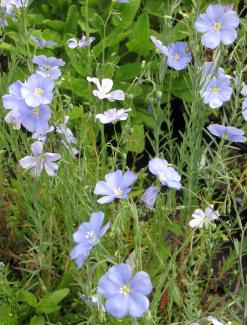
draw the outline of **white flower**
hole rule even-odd
[[[93,94],[100,99],[106,99],[110,101],[120,100],[124,100],[125,99],[125,95],[123,91],[121,90],[117,90],[110,92],[113,86],[113,81],[110,79],[102,79],[101,85],[98,78],[91,77],[87,77],[87,79],[88,81],[93,83],[97,86],[98,90],[93,90]]]
[[[90,45],[91,45],[91,44],[95,39],[95,37],[89,37],[89,39],[86,39],[86,35],[85,37],[82,33],[82,36],[80,40],[79,41],[75,38],[72,38],[67,41],[67,46],[72,49],[79,47],[80,48],[84,48]]]
[[[219,321],[215,318],[212,316],[208,316],[207,320],[208,319],[213,325],[227,325],[224,323]]]
[[[128,116],[128,112],[132,110],[130,109],[125,109],[123,108],[118,110],[115,108],[105,111],[103,114],[97,114],[96,117],[100,122],[104,124],[111,123],[115,123],[118,121],[123,120],[127,120]]]
[[[196,209],[192,215],[193,219],[189,222],[190,227],[194,228],[197,227],[201,228],[205,225],[206,225],[212,221],[218,219],[220,215],[219,211],[213,211],[214,205],[211,205],[204,210],[206,211],[204,211],[200,209]]]

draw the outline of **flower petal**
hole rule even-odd
[[[105,308],[107,312],[117,318],[122,318],[128,315],[128,297],[123,295],[124,294],[119,294],[107,299],[107,301],[105,303]]]
[[[142,316],[145,314],[149,307],[149,302],[148,298],[141,294],[135,292],[131,292],[129,295],[129,315],[131,315],[133,317],[138,318]]]
[[[141,271],[142,272],[138,272],[132,279],[130,283],[131,290],[133,290],[133,291],[143,295],[149,295],[152,291],[153,288],[152,285],[149,275],[145,272]]]

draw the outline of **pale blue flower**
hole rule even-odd
[[[124,174],[119,170],[115,171],[115,172],[105,175],[105,180],[107,181],[99,181],[96,185],[94,192],[95,195],[102,195],[104,196],[96,201],[101,204],[112,202],[117,198],[118,199],[128,198],[128,194],[131,190],[130,186],[135,182],[137,178],[135,174],[130,171],[128,171]]]
[[[43,39],[35,37],[36,36],[30,35],[30,39],[39,46],[42,47],[43,47],[56,46],[57,44],[56,42],[52,41],[47,41]]]
[[[237,38],[237,33],[235,29],[239,26],[239,18],[236,12],[229,8],[225,8],[224,6],[217,4],[213,5],[209,5],[209,6],[205,13],[200,15],[197,19],[195,24],[197,31],[203,33],[202,42],[203,45],[211,49],[215,49],[217,47],[222,43],[226,45],[232,44]]]
[[[132,278],[132,270],[128,264],[120,264],[112,266],[105,275],[100,278],[97,289],[97,293],[106,298],[105,305],[106,312],[119,319],[127,316],[131,316],[135,318],[138,318],[144,315],[147,311],[149,307],[149,301],[147,297],[152,291],[152,284],[149,275],[145,272],[142,271],[137,273]]]
[[[167,160],[158,158],[155,158],[149,161],[149,171],[153,174],[157,176],[162,184],[167,186],[171,188],[174,188],[178,190],[182,187],[182,184],[180,183],[181,179],[181,177],[174,168],[170,167],[169,166]]]
[[[56,57],[47,57],[43,55],[39,55],[41,56],[35,56],[33,59],[33,63],[38,64],[39,66],[37,69],[36,73],[41,75],[43,77],[48,77],[52,79],[53,80],[55,80],[59,78],[61,74],[59,67],[65,65],[65,62],[63,60],[55,58]]]
[[[58,59],[54,57],[47,57],[43,55],[41,55],[33,57],[33,63],[37,64],[38,66],[43,67],[47,69],[49,69],[53,67],[57,67],[64,66],[65,64],[65,63],[62,59]]]
[[[167,57],[167,65],[172,68],[176,70],[181,70],[187,67],[189,63],[192,59],[191,53],[188,49],[187,43],[185,42],[178,42],[170,44],[167,47],[163,45],[161,41],[157,40],[154,36],[151,36],[150,38],[160,53]]]
[[[95,116],[100,122],[104,124],[111,123],[115,123],[119,121],[127,120],[128,116],[128,112],[132,110],[130,109],[123,109],[125,108],[119,109],[114,108],[106,111],[102,114],[98,114]]]
[[[32,107],[36,107],[40,105],[41,104],[50,104],[53,98],[53,91],[54,85],[53,81],[49,78],[44,78],[40,75],[39,74],[35,74],[30,76],[26,82],[22,85],[21,89],[21,93],[27,105]]]
[[[112,102],[117,100],[121,100],[121,101],[125,99],[125,95],[123,91],[121,90],[117,90],[110,92],[113,86],[113,81],[110,79],[102,79],[101,84],[98,78],[94,78],[88,77],[87,78],[88,81],[93,83],[97,86],[98,90],[93,90],[93,94],[100,99],[106,99]]]
[[[27,156],[23,158],[19,161],[20,166],[24,169],[31,169],[31,173],[34,177],[38,177],[41,173],[43,168],[44,167],[46,171],[49,176],[55,176],[57,172],[58,168],[58,166],[54,161],[60,160],[61,156],[61,155],[57,153],[43,153],[43,144],[39,141],[35,141],[31,146],[31,151],[33,152],[33,156]]]
[[[53,132],[54,131],[54,127],[53,125],[49,127],[43,132],[39,133],[37,132],[33,133],[32,138],[33,139],[35,139],[43,143],[44,144],[45,144],[47,136],[47,133]]]
[[[141,198],[141,201],[145,204],[148,209],[152,209],[154,206],[158,193],[158,189],[152,186],[151,186],[147,188]]]
[[[203,88],[202,89],[200,93],[203,98],[203,102],[207,105],[208,103],[211,108],[217,108],[221,107],[224,103],[230,100],[232,93],[232,89],[230,85],[230,79],[225,75],[221,74],[216,77],[212,77],[208,84]]]
[[[78,230],[73,234],[73,239],[76,245],[72,250],[70,255],[71,259],[75,259],[78,267],[79,268],[84,264],[92,248],[97,245],[100,239],[106,232],[110,226],[110,221],[103,227],[102,226],[104,218],[103,212],[99,211],[91,214],[89,222],[84,222],[80,225]]]
[[[45,133],[48,128],[48,120],[50,119],[51,115],[51,110],[49,106],[42,104],[39,105],[35,107],[28,106],[26,103],[22,103],[19,109],[21,122],[24,127],[30,132]]]
[[[5,120],[8,124],[9,123],[13,124],[14,128],[19,129],[20,129],[21,125],[20,108],[21,105],[25,102],[21,94],[20,90],[22,86],[23,85],[21,81],[17,81],[15,82],[9,86],[8,90],[8,94],[2,96],[3,105],[4,109],[9,110],[11,111],[6,115]]]
[[[235,127],[230,126],[226,126],[217,124],[212,124],[207,127],[207,128],[212,134],[218,137],[224,137],[224,138],[233,142],[246,142],[247,140],[247,139],[244,135],[245,132],[242,130]]]

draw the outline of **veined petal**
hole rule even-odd
[[[35,166],[37,158],[35,157],[29,156],[27,156],[23,158],[19,161],[20,166],[24,169],[28,169],[33,167],[34,166]]]

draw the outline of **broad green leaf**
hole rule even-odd
[[[154,129],[158,126],[157,125],[153,116],[150,112],[147,111],[147,109],[139,108],[138,109],[136,112],[136,116],[135,117],[139,122],[143,122],[146,126],[152,129]]]
[[[90,94],[89,85],[85,80],[77,78],[70,77],[66,77],[64,81],[62,81],[61,86],[64,89],[70,90],[73,93],[78,96],[87,98],[91,96]]]
[[[60,308],[61,307],[55,304],[47,303],[42,301],[42,303],[40,302],[37,306],[36,310],[39,312],[45,313],[47,314],[52,313],[59,310]]]
[[[140,77],[139,76],[141,72],[141,63],[139,62],[135,63],[130,63],[120,66],[117,70],[115,75],[117,80],[132,80],[136,77]]]
[[[68,33],[74,35],[78,34],[77,33],[77,27],[79,16],[78,9],[76,5],[71,5],[68,11],[67,16],[64,27],[64,34]]]
[[[83,118],[84,114],[83,109],[82,107],[73,107],[72,111],[69,114],[70,120],[78,119],[79,118]]]
[[[163,17],[168,11],[168,7],[169,3],[167,0],[167,2],[163,0],[149,0],[147,3],[146,7],[146,11],[150,14],[159,17]]]
[[[151,44],[149,40],[149,21],[148,16],[145,12],[144,14],[140,15],[135,26],[135,28],[133,34],[133,38],[128,42],[126,44],[129,50],[145,57],[149,54],[151,48],[152,48]]]
[[[37,300],[36,296],[32,293],[28,291],[24,290],[21,290],[21,299],[22,297],[24,301],[29,305],[34,308],[38,307],[37,306]]]
[[[64,288],[64,289],[57,290],[51,293],[50,293],[40,300],[39,304],[44,304],[42,303],[49,304],[57,304],[61,301],[69,294],[70,290],[68,288]]]
[[[142,124],[134,124],[129,135],[128,140],[127,138],[126,149],[129,151],[137,153],[142,153],[145,147],[145,139],[144,128]]]
[[[138,10],[140,6],[141,1],[139,0],[131,0],[131,2],[126,5],[120,4],[115,2],[114,5],[114,9],[116,9],[116,11],[120,13],[121,20],[122,22],[117,26],[122,29],[127,29],[129,26],[133,21]]]
[[[45,19],[43,22],[43,24],[52,29],[60,32],[64,30],[65,26],[65,23],[63,21],[59,20],[55,20]]]
[[[114,46],[118,44],[126,38],[128,37],[131,32],[130,30],[128,31],[123,32],[120,28],[116,28],[118,29],[113,30],[106,38],[102,40],[95,46],[94,46],[92,50],[97,57],[104,49]]]
[[[30,321],[30,324],[28,325],[44,325],[45,323],[45,321],[43,317],[41,316],[36,316],[38,315],[34,316],[33,316]]]

